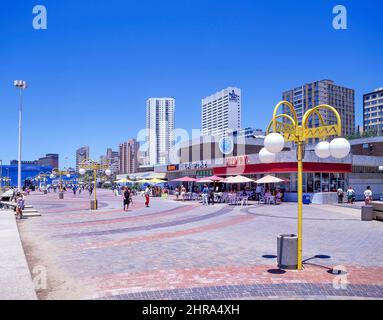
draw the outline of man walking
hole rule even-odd
[[[150,188],[151,187],[147,186],[144,193],[145,195],[145,206],[148,207],[149,207],[150,201]]]

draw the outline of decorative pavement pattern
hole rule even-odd
[[[287,203],[277,206],[252,205],[245,207],[224,205],[204,206],[197,203],[151,198],[151,208],[145,208],[143,198],[135,197],[133,206],[129,212],[122,212],[122,200],[113,196],[111,192],[99,190],[100,211],[89,211],[89,196],[85,194],[75,196],[68,192],[63,200],[58,200],[58,194],[52,193],[47,195],[33,194],[27,198],[27,203],[32,205],[42,213],[41,217],[27,219],[19,222],[19,229],[31,271],[36,264],[45,266],[48,273],[48,287],[37,291],[40,299],[246,299],[383,299],[383,252],[381,244],[383,226],[382,222],[361,222],[359,211],[348,207],[311,205],[304,208],[304,226],[303,251],[305,262],[304,271],[284,271],[277,268],[276,255],[277,235],[296,233],[296,205]]]

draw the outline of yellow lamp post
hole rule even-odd
[[[70,172],[64,169],[65,170],[60,170],[57,168],[56,168],[52,170],[52,174],[50,176],[51,179],[54,179],[58,174],[59,178],[59,199],[64,199],[63,186],[62,187],[63,181],[62,177],[63,177],[64,175],[70,178]]]
[[[297,170],[298,194],[298,250],[297,255],[298,259],[297,264],[298,270],[302,270],[303,266],[302,259],[302,220],[303,198],[303,168],[304,146],[307,141],[311,139],[322,139],[323,141],[316,146],[315,151],[316,155],[321,158],[326,158],[330,156],[340,159],[346,157],[350,151],[350,144],[346,139],[340,138],[334,139],[330,144],[324,140],[327,138],[336,136],[340,137],[342,133],[342,124],[340,116],[336,109],[328,105],[320,105],[307,111],[302,118],[301,124],[299,123],[297,114],[292,104],[286,101],[280,101],[275,108],[272,120],[267,129],[267,135],[265,139],[265,148],[261,150],[259,155],[262,162],[267,163],[275,162],[276,154],[283,150],[285,141],[289,141],[297,144],[297,160],[298,166]],[[328,112],[334,115],[336,120],[336,124],[326,124],[322,112]],[[284,105],[290,109],[290,114],[279,114],[279,108]],[[315,116],[318,118],[319,126],[309,126],[311,121]]]
[[[98,209],[97,196],[97,172],[101,170],[105,170],[105,175],[110,176],[112,172],[110,170],[108,165],[100,164],[99,162],[92,160],[85,160],[79,164],[79,171],[80,175],[84,175],[88,169],[93,171],[94,179],[94,196],[93,205],[91,202],[91,208],[92,210],[96,210]]]

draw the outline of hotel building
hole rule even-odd
[[[241,129],[241,89],[233,87],[229,87],[223,90],[203,99],[202,100],[202,117],[201,121],[202,125],[202,136],[212,136],[221,135],[231,131],[237,131]]]

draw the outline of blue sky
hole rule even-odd
[[[117,148],[119,143],[137,135],[137,131],[145,127],[145,100],[153,96],[172,96],[176,98],[176,127],[189,130],[200,127],[201,98],[229,86],[239,86],[243,93],[243,127],[265,128],[270,119],[273,107],[281,98],[282,91],[309,82],[326,78],[335,80],[338,84],[356,89],[357,124],[362,124],[362,94],[383,85],[383,45],[382,41],[383,21],[383,2],[370,0],[333,1],[327,0],[303,1],[238,0],[234,1],[181,0],[176,1],[108,0],[2,0],[0,10],[0,99],[2,143],[0,151],[0,158],[7,162],[17,157],[17,139],[18,95],[12,84],[14,79],[25,79],[31,84],[25,95],[24,132],[24,160],[32,160],[46,153],[60,152],[62,166],[66,156],[73,165],[75,149],[88,143],[94,158],[105,152],[107,147]],[[48,12],[48,30],[38,32],[32,28],[32,8],[38,4],[46,5]],[[332,8],[340,3],[348,8],[348,30],[335,31],[332,27]]]

